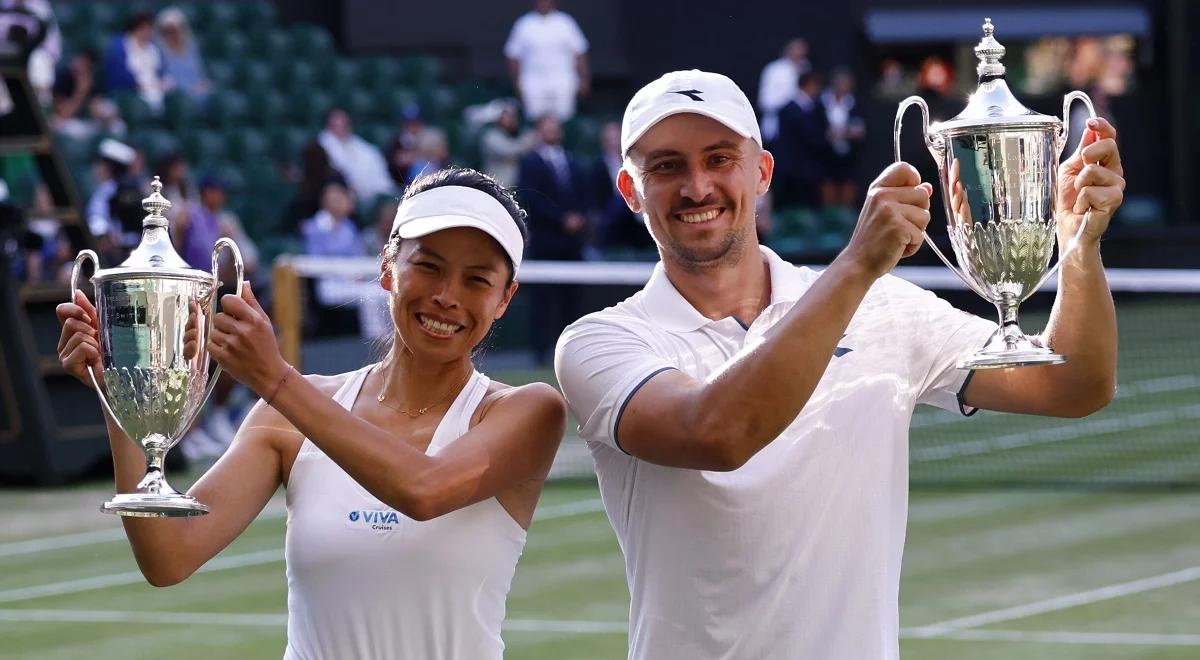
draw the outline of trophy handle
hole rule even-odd
[[[211,309],[214,313],[209,315],[208,335],[211,335],[213,321],[218,295],[220,282],[219,275],[219,258],[222,247],[228,248],[233,255],[236,275],[235,295],[240,296],[242,292],[244,281],[244,263],[240,250],[232,239],[223,236],[215,242],[212,254],[212,269],[214,284]],[[201,402],[200,407],[202,408],[214,389],[222,372],[222,367],[218,364],[213,373],[210,377]]]
[[[94,271],[99,269],[99,262],[98,255],[93,250],[83,249],[76,257],[72,270],[70,284],[70,302],[74,303],[79,288],[77,284],[84,262],[91,260]],[[102,388],[96,378],[94,371],[89,367],[87,372],[103,408],[108,417],[113,420],[123,433],[128,436],[120,420],[113,411]]]
[[[1064,96],[1063,109],[1063,121],[1058,143],[1058,152],[1060,157],[1069,137],[1070,117],[1070,106],[1077,100],[1083,102],[1092,118],[1097,117],[1091,98],[1083,91],[1073,91]],[[1090,208],[1085,213],[1076,232],[1061,252],[1057,263],[1046,272],[1031,291],[1037,291],[1051,277],[1057,273],[1062,264],[1074,251],[1078,247],[1079,241],[1090,222]]]
[[[1065,147],[1069,137],[1070,131],[1070,106],[1077,100],[1084,103],[1092,119],[1097,116],[1092,102],[1090,98],[1085,92],[1079,91],[1073,91],[1064,96],[1063,107],[1063,120],[1057,146],[1058,154],[1060,158]]]
[[[915,95],[906,98],[899,105],[894,124],[894,162],[902,162],[900,140],[902,129],[902,120],[905,112],[911,105],[916,105],[921,109],[923,138],[931,152],[934,153],[936,145],[929,135],[929,110],[927,104],[922,97]],[[954,273],[970,290],[987,299],[989,298],[981,289],[944,255],[940,249],[931,239],[926,232],[922,231],[923,240],[950,271]]]

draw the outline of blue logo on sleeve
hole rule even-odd
[[[847,347],[839,346],[834,349],[834,357],[840,357],[852,351],[853,349]],[[846,335],[844,334],[841,339],[845,339]]]
[[[357,522],[360,516],[359,511],[351,511],[349,514],[349,520],[352,522]]]

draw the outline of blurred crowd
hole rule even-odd
[[[334,96],[331,109],[312,116],[293,158],[265,153],[288,198],[262,200],[256,208],[275,215],[268,236],[235,213],[253,192],[231,184],[229,169],[174,149],[152,155],[133,138],[143,118],[128,115],[120,99],[135,96],[153,117],[171,112],[172,99],[185,99],[198,113],[213,112],[223,90],[189,22],[189,13],[170,6],[153,13],[130,12],[120,32],[68,53],[49,0],[0,0],[0,17],[11,47],[28,66],[28,78],[58,139],[91,145],[90,170],[77,183],[83,194],[83,220],[97,241],[105,266],[118,264],[139,240],[150,176],[162,178],[177,250],[194,267],[209,270],[213,241],[227,235],[240,245],[248,277],[269,300],[266,264],[279,252],[352,257],[379,254],[403,189],[418,175],[454,165],[476,166],[515,190],[529,217],[529,259],[569,261],[656,258],[655,247],[640,219],[630,212],[614,186],[622,162],[619,120],[576,112],[592,91],[586,31],[552,0],[537,0],[511,27],[503,49],[511,80],[509,90],[462,107],[453,127],[415,99],[406,99],[383,125],[364,121],[365,107],[346,96]],[[806,40],[795,37],[762,70],[757,90],[746,89],[757,103],[765,145],[776,157],[775,180],[759,207],[758,224],[765,241],[792,255],[814,248],[837,250],[852,227],[861,200],[859,158],[867,133],[854,77],[847,66],[814,67]],[[0,226],[18,227],[0,239],[18,281],[66,283],[75,252],[44,181],[20,202],[5,183],[19,165],[6,160],[0,187]],[[1088,90],[1102,112],[1106,97],[1125,92],[1132,46],[1112,39],[1072,41],[1045,40],[1027,53],[1022,75],[1024,89],[1035,93],[1066,85]],[[939,57],[928,57],[915,70],[894,59],[882,59],[873,95],[890,100],[913,92],[952,100],[958,88],[953,65]],[[530,318],[530,347],[536,361],[545,362],[562,327],[577,316],[578,293],[565,285],[543,287]],[[362,294],[330,282],[315,282],[309,294],[320,309],[313,332],[375,334],[389,325],[345,306]],[[591,127],[573,142],[563,136],[578,126]],[[0,90],[0,118],[12,108]]]

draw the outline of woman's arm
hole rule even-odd
[[[222,298],[223,314],[218,316],[209,351],[230,374],[259,393],[297,429],[375,497],[413,519],[428,520],[497,495],[519,484],[545,477],[565,430],[566,406],[557,391],[542,382],[497,393],[480,422],[443,452],[431,457],[391,433],[357,417],[299,375],[280,356],[270,321],[247,285],[241,298],[229,294]]]
[[[263,508],[281,482],[281,447],[288,437],[286,421],[268,407],[258,405],[248,416],[225,454],[187,493],[211,508],[208,515],[182,518],[121,518],[138,566],[149,583],[157,586],[168,586],[182,581],[223,549],[244,530]],[[80,291],[74,303],[62,303],[56,310],[64,328],[59,343],[59,357],[65,369],[90,388],[91,384],[87,370],[92,369],[101,384],[100,362],[96,309]],[[146,461],[143,452],[106,413],[106,420],[113,457],[117,493],[132,493],[145,473]]]

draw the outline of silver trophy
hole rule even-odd
[[[958,360],[958,368],[981,369],[1064,363],[1065,357],[1030,340],[1018,326],[1018,306],[1052,276],[1077,244],[1091,216],[1085,213],[1082,223],[1053,268],[1047,268],[1056,244],[1055,204],[1058,162],[1069,135],[1070,107],[1075,100],[1083,101],[1092,118],[1096,115],[1089,96],[1077,90],[1064,96],[1062,120],[1031,111],[1014,98],[1004,78],[1005,69],[1001,61],[1006,49],[994,38],[992,21],[985,18],[983,38],[975,48],[979,84],[964,110],[952,119],[929,126],[929,109],[922,97],[912,95],[900,103],[894,124],[895,160],[900,161],[901,118],[912,104],[921,107],[925,142],[938,166],[951,243],[961,269],[954,266],[928,236],[923,237],[937,255],[969,288],[998,308],[1001,326],[982,350]]]
[[[90,280],[94,283],[104,388],[88,369],[103,408],[146,454],[147,470],[135,492],[119,494],[101,506],[101,511],[135,517],[176,517],[206,514],[209,507],[170,487],[164,476],[164,458],[188,429],[218,380],[220,366],[208,375],[209,357],[205,346],[212,327],[218,284],[218,259],[222,248],[228,248],[233,258],[239,296],[243,285],[243,260],[235,243],[226,237],[218,239],[212,251],[212,272],[191,268],[173,248],[168,231],[168,220],[162,215],[172,204],[161,195],[162,183],[155,177],[150,196],[141,203],[147,212],[140,244],[120,266],[100,271],[98,257],[92,250],[82,250],[75,260],[71,282],[73,302],[82,265],[90,259],[96,271]]]

